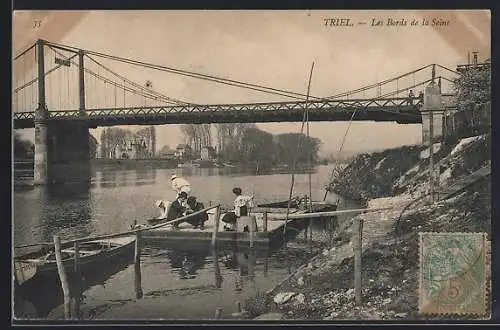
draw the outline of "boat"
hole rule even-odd
[[[135,236],[127,236],[118,238],[100,239],[94,240],[79,244],[80,265],[80,269],[83,273],[87,269],[93,269],[97,264],[106,263],[133,255],[135,244]],[[58,276],[55,252],[53,245],[45,245],[33,252],[14,257],[15,277],[19,286],[37,278],[54,278]],[[74,243],[70,242],[64,243],[61,244],[61,252],[62,260],[65,270],[71,275],[74,271],[74,258],[75,256]]]
[[[21,318],[46,318],[57,306],[61,306],[64,302],[64,294],[57,274],[54,276],[48,277],[38,276],[27,281],[23,285],[15,287],[14,294],[15,316]],[[119,258],[103,259],[103,263],[92,263],[92,267],[86,267],[79,282],[79,287],[82,293],[86,291],[90,288],[99,285],[105,285],[109,278],[126,269],[133,261],[133,248],[131,253]],[[72,296],[76,293],[71,293]]]
[[[281,201],[266,203],[258,204],[257,207],[268,208],[287,208],[288,206],[288,200],[284,200],[286,201]],[[296,199],[292,199],[290,204],[290,208],[298,208],[298,202]]]
[[[198,159],[194,161],[193,162],[193,166],[196,166],[202,168],[211,168],[215,167],[215,162],[214,162],[210,160],[206,160]]]
[[[331,203],[324,201],[316,201],[312,200],[312,211],[317,212],[336,211],[337,207],[337,203]],[[280,209],[284,209],[288,208],[288,200],[281,201],[266,203],[262,203],[257,205],[257,207],[262,208]],[[306,202],[306,197],[301,198],[296,197],[291,200],[290,205],[290,209],[297,209],[305,211],[307,213],[308,210],[306,204],[303,203]]]

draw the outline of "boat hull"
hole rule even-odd
[[[92,242],[105,244],[109,242],[110,246],[113,245],[108,250],[104,250],[98,253],[86,256],[81,254],[79,264],[80,272],[84,274],[91,270],[95,270],[96,266],[112,262],[116,259],[124,260],[131,259],[133,256],[135,245],[135,237],[119,237],[121,238],[98,240]],[[22,264],[30,264],[36,266],[36,274],[26,281],[18,281],[18,285],[22,286],[32,281],[45,280],[52,280],[58,278],[57,265],[55,259],[44,263],[32,262],[30,258],[36,254],[36,252],[29,255],[16,258],[14,261],[17,265]],[[68,277],[74,276],[74,258],[67,258],[62,261],[65,270]],[[73,244],[63,244],[61,246],[62,250],[73,247]]]
[[[280,202],[275,202],[259,204],[258,203],[257,207],[272,208],[287,208],[288,206],[288,201],[278,201]],[[292,200],[290,204],[290,208],[297,208],[298,206],[296,201],[294,200]]]

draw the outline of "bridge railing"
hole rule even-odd
[[[305,108],[305,102],[276,102],[272,103],[230,104],[202,105],[181,105],[169,106],[112,108],[102,109],[87,109],[84,116],[79,110],[71,110],[49,111],[50,118],[57,119],[79,119],[109,117],[120,117],[144,115],[149,116],[156,116],[164,114],[181,113],[226,112],[239,111],[243,112],[248,111],[279,111],[302,110]],[[311,111],[326,111],[364,109],[383,107],[393,107],[412,106],[416,108],[422,105],[421,99],[413,99],[412,103],[407,97],[403,98],[369,99],[333,100],[311,101],[307,107]],[[14,120],[34,120],[34,111],[32,112],[26,112],[14,113]]]

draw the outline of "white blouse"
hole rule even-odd
[[[245,206],[249,207],[253,207],[253,200],[254,196],[238,195],[240,196],[236,197],[233,203],[233,204],[235,208],[235,212],[236,216],[240,217],[240,207]]]

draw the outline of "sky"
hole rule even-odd
[[[477,50],[481,61],[490,57],[491,40],[490,11],[402,11],[336,11],[197,11],[14,11],[13,26],[14,56],[31,45],[38,38],[62,44],[142,61],[296,92],[305,94],[312,61],[314,65],[310,94],[318,97],[333,95],[392,77],[432,63],[437,63],[453,69],[467,61],[467,53]],[[154,89],[168,96],[188,102],[208,104],[280,101],[293,100],[239,88],[221,85],[147,69],[140,70],[124,64],[107,62],[113,70],[140,84],[148,80],[152,82]],[[422,142],[421,125],[400,125],[393,123],[353,122],[349,129],[344,150],[381,149]],[[310,134],[323,140],[323,150],[338,150],[349,122],[311,122]],[[166,144],[173,148],[183,141],[178,125],[156,125],[158,148]],[[259,128],[275,134],[300,131],[301,123],[258,123]],[[325,18],[350,18],[353,27],[325,26]],[[406,20],[406,26],[387,26],[387,19]],[[33,140],[34,129],[19,130],[24,137]],[[445,25],[431,26],[433,19],[437,22],[449,22]],[[90,130],[98,139],[102,129]],[[372,20],[384,22],[382,26],[372,26]],[[427,26],[422,25],[423,18],[431,23]],[[413,19],[420,24],[414,26],[409,25]],[[33,26],[38,19],[40,27]]]

